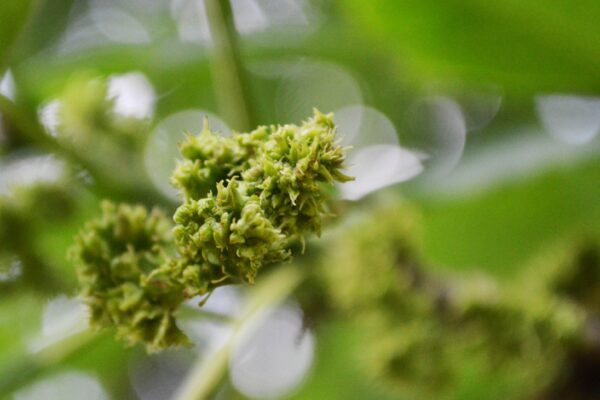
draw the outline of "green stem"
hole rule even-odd
[[[73,356],[79,351],[96,343],[102,336],[90,330],[86,330],[68,336],[60,341],[26,357],[15,363],[10,364],[0,370],[0,393],[6,395],[14,391],[34,379],[50,366],[63,362]]]
[[[179,309],[177,313],[178,319],[193,319],[200,318],[220,323],[232,323],[232,318],[228,315],[216,312],[198,308],[190,305],[184,304]]]
[[[169,208],[173,204],[148,184],[132,187],[122,184],[111,178],[110,174],[114,174],[114,171],[104,171],[84,157],[75,149],[63,145],[46,133],[45,129],[39,123],[36,115],[24,107],[17,106],[13,101],[0,94],[0,112],[24,137],[37,146],[87,170],[94,179],[93,189],[102,197],[108,197],[126,200],[135,199],[150,204],[158,203]]]
[[[19,41],[27,24],[38,7],[40,2],[36,0],[1,0],[5,3],[8,3],[8,8],[4,8],[4,11],[8,11],[7,15],[2,16],[3,24],[12,25],[12,29],[3,33],[0,55],[0,76],[2,76],[11,60],[12,54],[15,46]]]
[[[234,129],[241,131],[247,131],[255,125],[253,118],[249,93],[237,43],[237,35],[234,24],[231,6],[228,0],[205,0],[206,11],[214,46],[214,54],[212,60],[212,66],[215,83],[215,93],[218,103],[221,112]]]
[[[229,356],[238,333],[252,323],[256,323],[257,319],[266,308],[279,304],[287,298],[301,282],[304,277],[301,269],[296,266],[290,265],[280,267],[262,279],[253,290],[245,308],[238,319],[232,323],[233,331],[225,344],[219,350],[205,358],[200,356],[196,364],[192,367],[178,393],[174,396],[174,400],[201,400],[209,398],[224,377],[228,367]]]

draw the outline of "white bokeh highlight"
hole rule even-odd
[[[502,93],[500,89],[492,84],[474,89],[464,91],[458,99],[463,113],[467,132],[482,131],[496,117],[501,107],[503,99]]]
[[[596,97],[588,97],[568,95],[546,95],[536,97],[536,108],[538,116],[544,128],[548,132],[554,137],[565,143],[573,145],[583,145],[592,141],[600,133],[600,98]]]
[[[460,106],[452,99],[442,96],[434,96],[417,101],[409,110],[409,121],[411,128],[412,141],[416,150],[427,157],[420,157],[424,161],[425,171],[430,178],[437,179],[447,176],[458,164],[463,154],[466,142],[467,126]]]
[[[124,74],[112,75],[108,78],[107,85],[107,99],[113,101],[113,112],[121,116],[139,119],[152,119],[155,109],[155,105],[157,98],[154,88],[145,75],[137,71]],[[53,137],[58,137],[61,123],[60,114],[61,106],[61,101],[57,99],[53,99],[41,105],[38,110],[38,118],[48,134]]]
[[[281,36],[287,38],[306,35],[316,29],[316,13],[309,2],[305,0],[232,0],[231,5],[236,28],[241,35],[252,35],[268,33],[271,42]],[[212,41],[204,1],[200,0],[170,0],[170,13],[176,24],[179,38],[182,42],[195,43],[205,46],[210,46]]]
[[[197,305],[203,300],[207,300],[203,296],[194,297],[183,304],[178,319],[178,325],[195,345],[192,352],[197,358],[196,362],[204,362],[224,347],[228,345],[236,331],[230,322],[240,317],[245,299],[244,293],[239,287],[225,286],[214,291],[201,308]],[[147,371],[136,371],[132,376],[136,390],[142,400],[158,400],[164,398],[171,398],[173,393],[178,394],[181,389],[181,385],[174,385],[181,382],[186,373],[176,377],[168,363],[155,363],[151,366],[141,367]],[[159,380],[165,381],[169,388],[169,396],[159,397],[156,393],[163,393],[167,390],[163,387],[152,390]],[[177,369],[181,369],[186,362],[179,357]],[[210,318],[206,312],[221,316],[218,318]],[[156,375],[156,379],[151,377]]]
[[[226,286],[218,289],[213,292],[207,302],[203,305],[202,309],[198,309],[198,303],[202,300],[199,296],[189,300],[183,305],[187,308],[187,317],[180,320],[179,324],[181,328],[196,345],[196,350],[202,353],[203,358],[213,353],[221,348],[227,343],[233,333],[233,329],[227,321],[218,321],[207,318],[203,313],[204,311],[213,313],[234,319],[240,315],[243,307],[244,297],[239,288],[231,286]]]
[[[46,130],[49,135],[53,137],[58,137],[58,132],[60,124],[60,114],[61,104],[60,100],[56,99],[48,102],[40,106],[38,110],[38,117],[42,125]]]
[[[49,301],[45,307],[42,318],[42,327],[40,335],[29,342],[29,351],[36,352],[44,348],[75,334],[83,331],[88,328],[88,313],[86,308],[80,298],[69,298],[64,295],[61,295]]]
[[[294,304],[286,304],[270,310],[265,310],[263,317],[240,333],[237,338],[230,356],[230,379],[236,389],[248,397],[258,399],[268,399],[279,398],[290,394],[303,382],[311,366],[314,357],[315,339],[311,331],[303,327],[301,310]]]
[[[211,44],[212,40],[204,1],[192,0],[172,0],[170,8],[172,18],[176,21],[179,37],[184,42],[198,43],[206,46]],[[264,31],[269,27],[270,23],[265,12],[258,4],[255,0],[233,0],[231,4],[236,28],[240,34],[250,34]]]
[[[240,315],[243,307],[244,295],[240,288],[235,286],[224,286],[213,291],[209,298],[203,306],[202,309],[206,311],[234,318]],[[201,299],[198,297],[189,300],[188,303],[196,307],[198,303]]]
[[[22,263],[19,257],[12,255],[0,255],[0,282],[9,282],[14,280],[18,278],[22,273]]]
[[[191,352],[186,349],[168,349],[155,354],[147,354],[143,351],[136,354],[131,358],[129,365],[129,373],[130,381],[138,400],[160,400],[171,399],[181,385],[193,362],[195,353]]]
[[[149,32],[135,16],[120,9],[115,7],[97,6],[90,10],[89,16],[95,28],[108,39],[114,42],[126,44],[141,44],[150,42],[151,38]]]
[[[265,13],[270,23],[274,27],[281,27],[285,26],[287,29],[294,28],[301,28],[305,31],[316,28],[315,23],[317,19],[316,11],[312,6],[311,2],[307,0],[257,0],[257,3]]]
[[[9,68],[4,75],[0,77],[0,94],[11,100],[15,101],[16,89],[14,78]],[[0,112],[0,145],[6,138],[6,134],[3,129],[3,117]]]
[[[153,117],[156,99],[156,95],[152,85],[143,73],[139,72],[131,72],[126,74],[109,76],[108,84],[107,97],[114,101],[114,111],[123,116],[141,119],[149,119]]]
[[[396,129],[388,117],[376,109],[371,107],[360,105],[354,105],[335,110],[334,115],[334,122],[336,123],[342,144],[346,146],[351,146],[355,148],[362,148],[376,144],[398,144],[399,142]]]
[[[176,21],[179,38],[183,42],[199,43],[207,46],[211,41],[211,35],[205,8],[204,1],[192,0],[172,0],[170,4],[170,10],[172,18]]]
[[[417,153],[402,148],[396,145],[374,145],[355,151],[348,159],[349,168],[345,171],[348,175],[353,176],[356,180],[340,185],[342,198],[349,200],[358,200],[371,193],[385,187],[412,179],[423,172],[423,166]]]
[[[577,164],[590,159],[596,158],[600,152],[600,142],[596,141],[584,146],[567,146],[563,143],[546,134],[538,127],[526,126],[517,129],[465,155],[460,164],[449,176],[442,180],[424,182],[424,189],[438,196],[445,195],[450,197],[481,193],[499,185],[529,180],[549,169],[556,168]]]
[[[353,147],[348,151],[347,168],[345,173],[355,178],[355,180],[338,185],[342,199],[358,200],[373,192],[388,186],[410,180],[423,172],[422,156],[416,152],[401,147],[398,142],[397,132],[392,122],[381,112],[373,108],[360,105],[353,105],[335,111],[334,118],[343,145]]]
[[[239,33],[243,34],[247,34],[264,31],[268,28],[270,24],[265,11],[263,10],[255,0],[232,0],[231,3],[233,11],[235,26]]]
[[[297,62],[281,64],[282,69],[272,69],[273,73],[277,74],[281,80],[275,95],[275,108],[278,120],[287,123],[299,123],[311,116],[314,107],[326,113],[343,107],[362,103],[362,93],[359,85],[355,78],[342,66],[328,62],[312,60],[306,60]]]
[[[84,398],[87,400],[109,400],[109,397],[99,381],[91,375],[80,372],[70,371],[51,376],[43,380],[34,383],[20,390],[14,394],[14,400],[80,400]]]
[[[0,160],[0,195],[11,195],[15,187],[28,186],[38,183],[50,183],[59,181],[65,175],[65,167],[64,162],[58,160],[52,155],[26,155],[22,156],[17,156],[4,160]]]
[[[159,123],[150,134],[145,149],[144,162],[147,173],[156,188],[168,197],[178,200],[179,196],[178,192],[170,183],[170,178],[176,165],[176,161],[181,159],[178,144],[185,138],[184,133],[198,134],[202,129],[204,117],[208,117],[210,128],[213,131],[222,133],[226,135],[230,133],[230,129],[224,121],[214,114],[208,111],[199,109],[192,109],[171,114]]]
[[[0,80],[0,94],[6,97],[11,100],[15,100],[16,91],[16,87],[13,75],[11,71],[7,69],[7,71],[4,75]]]
[[[318,30],[322,23],[323,19],[314,3],[309,0],[255,0],[265,18],[266,26],[260,31],[254,32],[263,35],[254,35],[253,39],[255,43],[268,47],[278,47],[282,45],[290,45],[300,41]],[[241,3],[247,0],[237,0]],[[234,0],[233,4],[235,8],[236,3]]]

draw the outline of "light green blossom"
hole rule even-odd
[[[180,254],[190,262],[198,266],[200,279],[209,282],[208,289],[227,283],[243,281],[252,283],[261,267],[268,264],[289,260],[291,254],[290,247],[297,241],[303,241],[306,233],[320,234],[326,199],[323,184],[350,180],[342,171],[346,151],[336,140],[336,132],[332,116],[315,111],[315,116],[301,125],[263,126],[249,133],[235,133],[230,137],[223,137],[210,131],[206,125],[200,136],[189,136],[180,147],[185,160],[178,165],[171,180],[181,191],[186,202],[175,213],[175,238]]]
[[[188,343],[188,338],[176,327],[174,315],[177,308],[185,299],[209,293],[219,286],[236,283],[253,283],[260,269],[265,265],[288,261],[297,242],[303,243],[305,234],[320,233],[327,198],[323,185],[351,179],[342,173],[345,151],[336,140],[336,130],[331,116],[315,112],[315,116],[300,126],[291,125],[260,127],[249,133],[236,133],[230,137],[224,137],[210,131],[207,124],[199,136],[189,135],[180,147],[184,160],[177,165],[171,181],[182,192],[184,203],[175,211],[173,229],[159,211],[149,212],[141,206],[103,204],[103,215],[86,226],[77,237],[71,254],[78,267],[82,296],[90,308],[92,324],[99,327],[115,326],[119,336],[131,344],[142,342],[151,350]]]
[[[170,240],[170,224],[167,218],[156,209],[149,213],[143,206],[116,205],[105,201],[102,205],[102,216],[89,222],[76,238],[70,255],[76,264],[83,300],[89,306],[91,325],[95,327],[116,327],[118,336],[130,344],[143,342],[151,351],[172,345],[187,344],[187,339],[175,324],[174,313],[186,295],[177,268],[173,267],[174,261],[167,256],[165,249]]]

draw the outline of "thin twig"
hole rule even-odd
[[[215,93],[221,112],[234,129],[241,131],[246,131],[255,125],[248,88],[237,42],[237,34],[235,28],[231,6],[228,0],[205,0],[207,15],[214,46],[214,53],[212,59],[212,66],[215,83]]]
[[[0,372],[0,394],[7,395],[14,391],[28,382],[34,379],[48,367],[63,362],[76,354],[83,349],[95,343],[104,336],[90,330],[85,330],[68,336],[53,344],[25,357],[17,362],[6,365]]]
[[[86,170],[94,179],[93,190],[102,197],[107,197],[140,201],[147,203],[155,202],[168,207],[172,206],[170,201],[148,184],[144,184],[137,186],[125,185],[112,178],[114,171],[105,171],[86,158],[78,150],[63,145],[47,133],[44,128],[38,121],[37,116],[26,108],[16,104],[4,96],[0,94],[0,112],[24,137],[37,146],[62,158]]]
[[[193,319],[200,318],[216,322],[228,324],[233,322],[231,315],[224,314],[217,312],[208,310],[189,304],[184,303],[179,309],[177,313],[178,319]]]
[[[239,318],[232,323],[232,332],[226,343],[218,350],[206,357],[200,356],[188,374],[183,384],[174,397],[175,400],[203,400],[209,398],[214,392],[224,377],[228,367],[229,355],[239,332],[251,324],[256,322],[262,311],[280,303],[288,297],[305,277],[299,267],[292,265],[287,265],[274,270],[269,276],[265,276],[252,292],[251,296]]]

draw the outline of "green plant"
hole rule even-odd
[[[189,342],[175,323],[174,313],[184,300],[200,295],[208,295],[219,286],[237,283],[253,283],[259,271],[265,265],[289,261],[299,242],[304,248],[304,235],[320,234],[327,198],[324,185],[352,179],[341,172],[345,156],[344,149],[336,140],[336,129],[331,116],[315,111],[314,116],[301,125],[263,126],[249,133],[236,133],[229,138],[210,131],[207,122],[199,136],[189,135],[180,147],[184,160],[177,165],[171,181],[180,189],[184,202],[175,212],[173,232],[167,218],[157,210],[149,212],[142,206],[103,204],[103,216],[87,224],[77,237],[70,254],[78,267],[82,297],[91,310],[91,324],[98,327],[115,326],[120,337],[130,344],[142,342],[152,351]]]
[[[356,325],[368,328],[358,350],[364,371],[397,395],[407,395],[414,398],[453,398],[467,378],[457,364],[468,362],[476,363],[480,377],[498,375],[511,377],[512,385],[500,393],[488,395],[508,398],[532,398],[567,381],[563,367],[572,357],[590,346],[589,325],[598,311],[597,294],[600,268],[599,245],[594,241],[571,238],[555,245],[535,259],[514,281],[503,283],[484,275],[442,274],[427,264],[420,252],[418,212],[412,207],[396,200],[396,204],[382,204],[366,215],[341,226],[321,257],[317,276],[325,281],[334,308],[351,317]]]
[[[135,2],[112,2],[99,8],[92,0],[0,0],[0,398],[71,368],[92,373],[110,398],[129,398],[137,387],[138,366],[160,358],[159,373],[180,370],[161,360],[176,354],[197,358],[172,397],[179,400],[250,396],[235,381],[236,355],[245,335],[260,324],[272,308],[300,304],[303,324],[297,338],[313,335],[318,343],[312,368],[294,398],[429,399],[586,399],[598,397],[600,362],[600,247],[599,166],[595,138],[598,78],[597,23],[600,3],[586,0],[576,8],[565,2],[501,0],[497,2],[301,1],[284,10],[261,1],[232,3],[227,0],[174,1],[168,9]],[[283,122],[312,106],[335,111],[348,139],[358,137],[355,162],[386,148],[380,164],[403,166],[402,154],[414,147],[425,171],[440,159],[462,157],[457,168],[439,188],[432,176],[351,202],[338,200],[332,184],[349,180],[341,171],[346,150],[337,143],[331,116],[317,113],[303,125],[253,127],[266,122]],[[162,172],[145,150],[167,150],[181,129],[161,130],[187,110],[200,108],[216,115],[239,133],[222,137],[206,124],[199,135],[188,134],[180,144],[181,158],[171,177],[181,196],[175,201],[148,179]],[[141,118],[118,114],[119,99],[138,103],[144,93],[115,98],[115,82],[132,75],[145,76],[152,112]],[[60,181],[28,183],[19,170],[4,167],[16,160],[31,168],[30,153],[57,160],[65,169]],[[80,315],[69,309],[57,318],[54,300],[78,308],[81,297],[87,304],[93,330],[52,330]],[[214,311],[220,300],[208,296],[232,284],[243,300],[231,314]],[[217,347],[195,337],[206,325],[224,328]],[[193,18],[205,10],[211,43],[188,43],[207,33]],[[429,110],[423,96],[446,96],[444,110]],[[392,178],[397,169],[374,169],[359,177]],[[546,96],[558,100],[548,121],[540,106]],[[290,359],[269,349],[262,354],[291,366]],[[145,355],[175,346],[196,346],[160,355]],[[426,110],[437,113],[431,121],[412,116]],[[20,185],[5,194],[7,176]],[[519,169],[527,179],[504,180]],[[541,125],[554,136],[544,139],[536,127]],[[130,29],[120,29],[119,21],[131,21]],[[571,143],[557,149],[556,139]],[[243,53],[236,45],[243,38]]]

